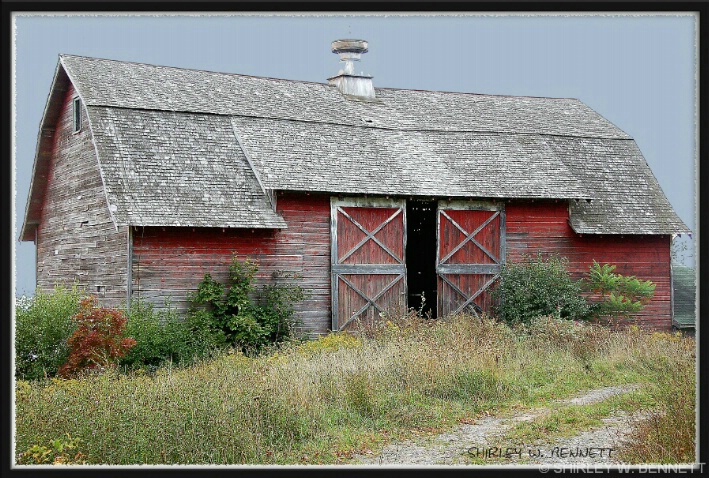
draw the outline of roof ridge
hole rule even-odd
[[[59,54],[60,58],[69,57],[136,65],[141,65],[150,67],[197,72],[201,72],[211,74],[235,76],[267,80],[291,82],[302,83],[330,87],[331,85],[322,82],[265,76],[202,69],[200,68],[179,67],[175,66],[125,60],[119,60],[113,59],[70,54]],[[519,95],[488,93],[468,92],[458,91],[438,90],[419,88],[414,89],[397,87],[375,86],[373,89],[381,91],[400,91],[411,92],[438,93],[448,95],[460,95],[503,98],[521,98],[555,100],[571,100],[583,103],[580,99],[569,97],[536,96],[532,95]]]
[[[265,76],[250,75],[241,73],[236,73],[210,70],[195,68],[180,67],[167,65],[162,65],[150,63],[104,58],[92,57],[80,55],[64,54],[59,54],[60,58],[68,57],[111,62],[135,65],[139,65],[156,68],[197,72],[219,75],[237,76],[241,77],[290,82],[303,83],[331,87],[328,84],[314,81],[289,79]]]

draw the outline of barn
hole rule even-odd
[[[40,128],[31,184],[20,240],[36,242],[38,288],[76,281],[108,306],[120,306],[138,299],[185,309],[187,292],[194,290],[206,272],[222,280],[233,255],[258,261],[260,282],[270,280],[279,270],[298,274],[308,296],[297,308],[306,332],[319,333],[345,328],[355,319],[373,318],[393,308],[423,307],[436,316],[464,310],[475,314],[490,308],[490,291],[503,264],[538,252],[568,257],[571,273],[580,278],[594,260],[618,265],[616,271],[656,282],[655,299],[636,317],[643,326],[665,330],[672,326],[670,249],[673,236],[690,232],[673,210],[633,139],[579,100],[375,88],[372,77],[354,72],[353,65],[368,48],[363,40],[337,40],[331,45],[345,67],[326,82],[316,83],[194,70],[60,54]]]

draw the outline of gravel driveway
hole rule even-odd
[[[505,417],[488,416],[477,420],[472,424],[464,424],[449,432],[417,441],[408,440],[386,446],[380,455],[356,455],[353,464],[372,465],[424,466],[431,465],[459,465],[473,462],[479,465],[538,465],[558,466],[581,465],[611,465],[620,464],[615,455],[619,445],[632,428],[634,422],[643,418],[641,413],[630,415],[617,414],[603,419],[603,426],[586,431],[577,435],[541,444],[517,445],[500,444],[499,437],[516,424],[525,421],[530,420],[549,412],[550,408],[536,408]],[[583,405],[601,401],[613,396],[638,389],[638,384],[595,389],[578,396],[556,402],[567,405]]]

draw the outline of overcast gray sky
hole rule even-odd
[[[16,14],[14,22],[15,211],[16,295],[35,291],[35,248],[33,243],[17,242],[26,205],[39,125],[60,53],[206,70],[308,81],[324,82],[341,68],[337,56],[330,52],[330,42],[342,38],[360,38],[369,41],[369,50],[357,69],[374,76],[374,86],[506,95],[578,98],[633,137],[674,208],[685,223],[695,231],[696,125],[697,19],[691,14],[607,15],[596,13],[576,15],[468,14],[461,15],[363,14],[174,15],[161,13],[156,15]]]

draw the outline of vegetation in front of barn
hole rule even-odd
[[[148,308],[132,312],[146,319],[132,331],[146,340],[156,334],[152,347],[174,350],[182,343],[186,350],[175,361],[158,366],[163,353],[154,353],[156,368],[124,367],[71,379],[17,380],[16,394],[16,455],[19,463],[174,464],[242,464],[347,463],[354,454],[378,450],[390,440],[438,432],[462,422],[523,407],[544,405],[582,390],[624,383],[643,383],[636,402],[624,401],[622,407],[648,410],[652,417],[622,454],[628,462],[694,462],[694,341],[677,335],[645,332],[637,328],[620,330],[561,319],[560,308],[550,300],[551,313],[510,323],[461,315],[433,321],[420,318],[415,313],[382,321],[352,334],[334,334],[306,343],[287,342],[248,356],[236,347],[222,351],[209,341],[212,322],[207,315],[187,334],[169,310],[157,313]],[[608,410],[590,409],[567,410],[577,421],[538,424],[543,430],[555,425],[563,434],[593,423]],[[139,355],[144,359],[151,355],[147,344]],[[128,354],[140,349],[141,337]]]
[[[251,357],[235,351],[187,368],[160,368],[154,375],[122,374],[115,370],[79,379],[18,382],[16,392],[16,450],[21,452],[67,434],[78,441],[78,451],[87,463],[134,464],[146,463],[237,464],[346,463],[353,454],[377,450],[391,439],[433,433],[490,413],[501,413],[509,409],[542,405],[585,389],[622,383],[644,383],[645,400],[638,407],[668,406],[672,401],[670,385],[693,394],[693,382],[678,383],[674,377],[678,370],[694,370],[693,339],[640,331],[614,331],[594,325],[580,325],[550,317],[534,320],[527,328],[513,327],[491,320],[462,316],[432,322],[409,316],[385,322],[358,335],[336,334],[300,345],[287,344],[274,353]],[[693,422],[672,431],[672,437],[685,443],[685,451],[664,459],[671,462],[693,462]],[[682,403],[681,415],[694,415],[693,402]]]
[[[510,324],[528,323],[535,318],[546,315],[572,320],[590,320],[615,326],[646,306],[654,295],[655,284],[650,281],[641,280],[634,276],[627,276],[615,273],[616,265],[592,262],[584,279],[573,280],[568,271],[568,259],[554,255],[546,256],[538,254],[534,256],[524,256],[521,261],[504,264],[501,271],[499,285],[492,292],[496,300],[495,313],[502,320]]]

